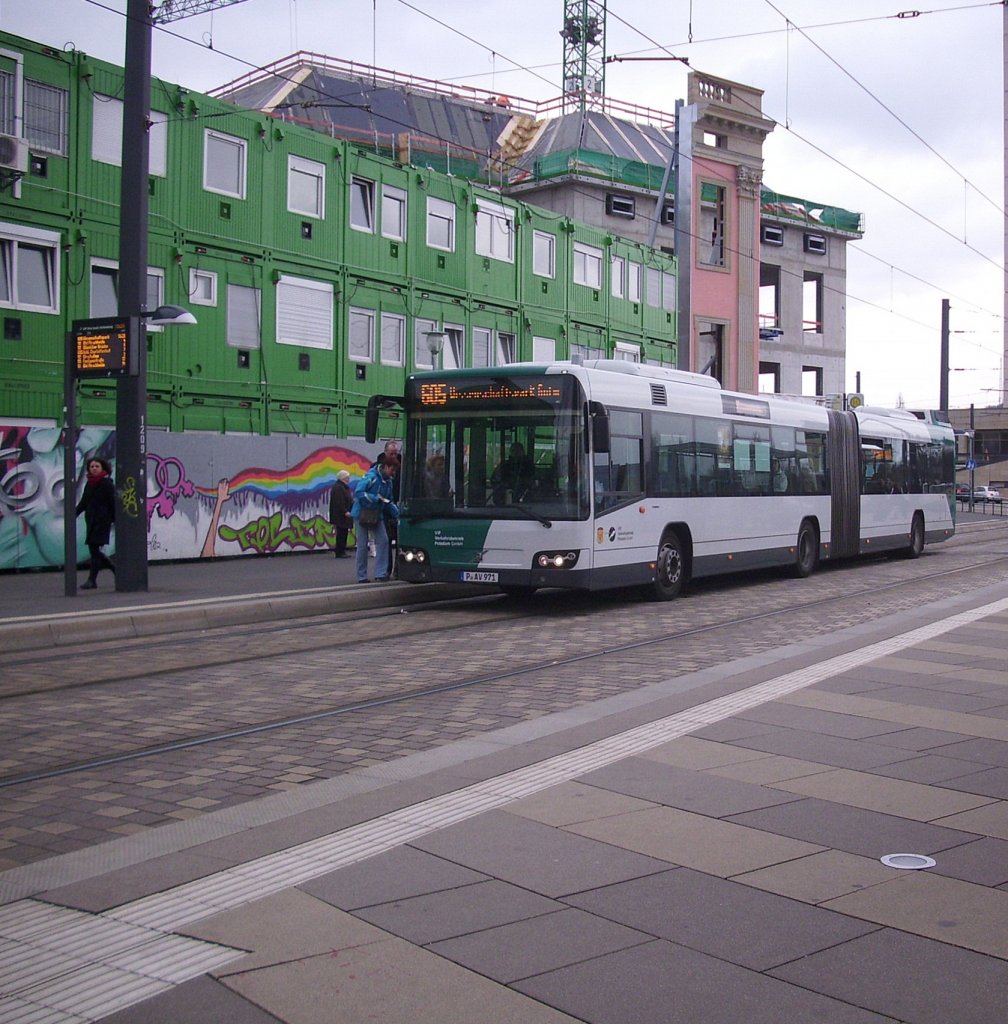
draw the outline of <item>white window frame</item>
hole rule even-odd
[[[335,291],[333,283],[281,274],[276,284],[275,304],[276,308],[276,344],[327,350],[333,350],[334,303]],[[315,314],[322,314],[318,325],[314,325],[310,317]]]
[[[116,261],[92,257],[89,262],[88,275],[88,314],[90,318],[96,318],[104,316],[118,316],[118,265]],[[96,310],[94,300],[94,275],[96,270],[102,271],[103,275],[112,281],[116,300],[116,308],[112,310]]]
[[[400,241],[405,241],[408,222],[407,217],[407,192],[403,189],[383,183],[382,188],[381,223],[381,233],[383,237]],[[395,219],[398,223],[391,223],[390,209],[397,211],[398,215]]]
[[[649,307],[657,309],[662,308],[662,278],[661,271],[652,267],[645,268],[646,299],[646,303]]]
[[[625,361],[639,364],[641,361],[641,351],[639,345],[632,344],[626,342],[616,341],[615,343],[613,359],[621,361]]]
[[[518,361],[518,338],[515,332],[496,331],[494,350],[495,365],[502,366],[510,365]]]
[[[550,232],[533,230],[533,274],[551,279],[555,278],[556,270],[556,236]],[[545,252],[542,251],[545,245]]]
[[[382,365],[395,366],[405,366],[406,332],[406,319],[404,315],[382,312],[380,322],[381,337],[380,346],[380,361]]]
[[[493,332],[490,328],[472,327],[472,367],[477,368],[492,366],[493,348]]]
[[[88,270],[88,278],[89,316],[93,318],[108,316],[113,317],[118,316],[118,308],[108,311],[96,311],[93,307],[92,281],[95,270],[111,271],[116,297],[116,306],[118,307],[118,280],[119,266],[117,261],[92,256]],[[145,278],[145,295],[144,300],[147,310],[151,312],[164,303],[165,270],[161,268],[148,266]],[[148,321],[145,328],[147,332],[163,332],[163,325],[154,325]],[[154,283],[154,295],[150,290]]]
[[[426,243],[428,247],[450,252],[455,252],[456,237],[455,226],[456,208],[454,203],[436,197],[428,196],[426,208]],[[431,222],[446,223],[448,228],[448,245],[442,245],[431,240]]]
[[[551,363],[555,361],[556,357],[556,340],[550,337],[533,336],[532,341],[532,361],[539,363]]]
[[[55,314],[60,313],[60,265],[61,235],[57,232],[46,231],[30,227],[3,223],[0,227],[0,258],[9,288],[10,298],[0,302],[0,308],[8,308],[32,312]],[[50,302],[44,305],[24,302],[19,299],[19,278],[20,250],[23,245],[33,250],[42,250],[43,266]]]
[[[91,157],[97,162],[117,167],[121,165],[123,104],[120,99],[95,93],[92,102],[92,124]],[[167,177],[167,153],[168,115],[152,110],[149,115],[150,126],[148,133],[148,173],[152,176]]]
[[[67,89],[25,77],[23,81],[23,133],[32,150],[47,152],[67,157],[69,150],[69,93]],[[57,126],[43,123],[43,118],[38,111],[45,105],[33,102],[32,93],[37,90],[37,94],[46,95],[55,99],[56,103],[48,106],[43,113],[52,115],[59,122]],[[50,135],[58,135],[58,143],[54,145],[50,144]]]
[[[352,175],[350,183],[350,225],[353,230],[370,234],[375,233],[376,213],[376,181],[359,175]]]
[[[615,297],[622,299],[625,297],[626,260],[624,256],[613,255],[611,259],[611,294]]]
[[[572,271],[574,283],[595,289],[600,289],[602,284],[602,262],[603,254],[601,248],[578,242],[574,242],[573,246]]]
[[[145,284],[146,308],[151,312],[164,304],[165,284],[165,272],[163,268],[153,267],[148,267]],[[146,331],[163,331],[163,325],[153,325],[148,321],[146,325]],[[152,294],[151,289],[152,281],[154,285],[154,293]]]
[[[203,187],[205,191],[241,199],[245,199],[247,183],[247,142],[243,139],[211,129],[204,129],[203,176]],[[238,159],[236,168],[238,183],[237,191],[215,184],[210,184],[208,178],[212,143],[233,147]]]
[[[482,199],[477,199],[476,226],[474,245],[476,254],[504,262],[513,263],[515,247],[515,211],[499,203],[495,203]]]
[[[228,283],[226,287],[226,311],[225,340],[228,347],[244,350],[261,349],[261,322],[262,306],[260,289],[252,286]],[[245,317],[249,309],[249,299],[255,312],[255,327],[254,338],[250,339],[247,330],[248,324],[244,319],[236,323],[236,317]]]
[[[187,298],[191,304],[217,307],[217,298],[218,276],[216,272],[198,268],[190,268]],[[208,295],[205,297],[201,294],[199,285],[201,281],[206,282]]]
[[[674,274],[664,270],[661,275],[662,279],[662,306],[666,311],[675,312],[677,308],[677,280]]]
[[[371,309],[350,306],[348,312],[347,356],[349,360],[358,363],[374,363],[375,339],[376,312]],[[359,334],[362,327],[366,330],[366,352],[354,352],[355,334]]]
[[[642,272],[643,268],[642,264],[631,260],[628,263],[627,286],[627,297],[631,302],[640,303],[642,290]]]
[[[459,369],[465,367],[465,329],[463,325],[446,323],[443,328],[447,336],[445,345],[442,350],[441,357],[441,369]]]
[[[21,134],[23,121],[23,87],[21,96],[17,96],[18,88],[22,80],[22,74],[0,68],[0,133],[8,135],[16,135]]]
[[[288,154],[287,208],[289,212],[323,220],[325,216],[326,168],[323,163],[293,154]],[[298,198],[294,193],[294,183],[299,180],[297,176],[314,181],[314,200],[313,204],[298,205]]]

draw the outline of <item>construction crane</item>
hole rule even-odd
[[[599,103],[603,100],[606,57],[605,50],[606,0],[565,0],[563,27],[560,34],[564,42],[563,71],[563,111],[584,110],[590,105]]]
[[[165,0],[153,11],[152,18],[153,23],[158,24],[173,22],[183,18],[211,11],[219,8],[243,2],[245,0]]]

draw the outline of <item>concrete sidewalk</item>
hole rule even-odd
[[[10,573],[0,576],[0,644],[7,650],[26,650],[93,639],[141,636],[172,629],[198,629],[331,613],[355,609],[406,605],[478,592],[471,587],[438,585],[416,586],[397,583],[357,585],[354,558],[337,559],[328,552],[204,560],[182,563],[150,563],[147,592],[118,593],[109,572],[99,574],[98,589],[66,597],[63,570]],[[78,583],[87,577],[79,573]]]
[[[656,680],[639,690],[160,829],[0,873],[0,1020],[293,1024],[493,1022],[627,1024],[778,1024],[789,1021],[823,1024],[984,1024],[1003,1019],[1008,995],[1008,592],[1004,584],[681,677]],[[920,871],[883,863],[889,854],[915,855]]]

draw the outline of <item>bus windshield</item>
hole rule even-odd
[[[587,519],[590,511],[583,396],[575,379],[569,376],[513,375],[500,372],[438,380],[428,375],[410,380],[407,396],[408,423],[401,494],[403,515],[409,518],[476,515],[498,519]]]

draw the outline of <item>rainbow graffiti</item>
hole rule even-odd
[[[363,476],[372,464],[358,453],[341,447],[334,446],[316,450],[296,465],[287,469],[276,470],[254,467],[240,471],[228,481],[230,494],[258,495],[282,506],[301,505],[307,500],[318,497],[334,485],[338,471],[345,469],[353,476]],[[217,487],[197,486],[197,491],[202,497],[211,498],[217,496]]]

